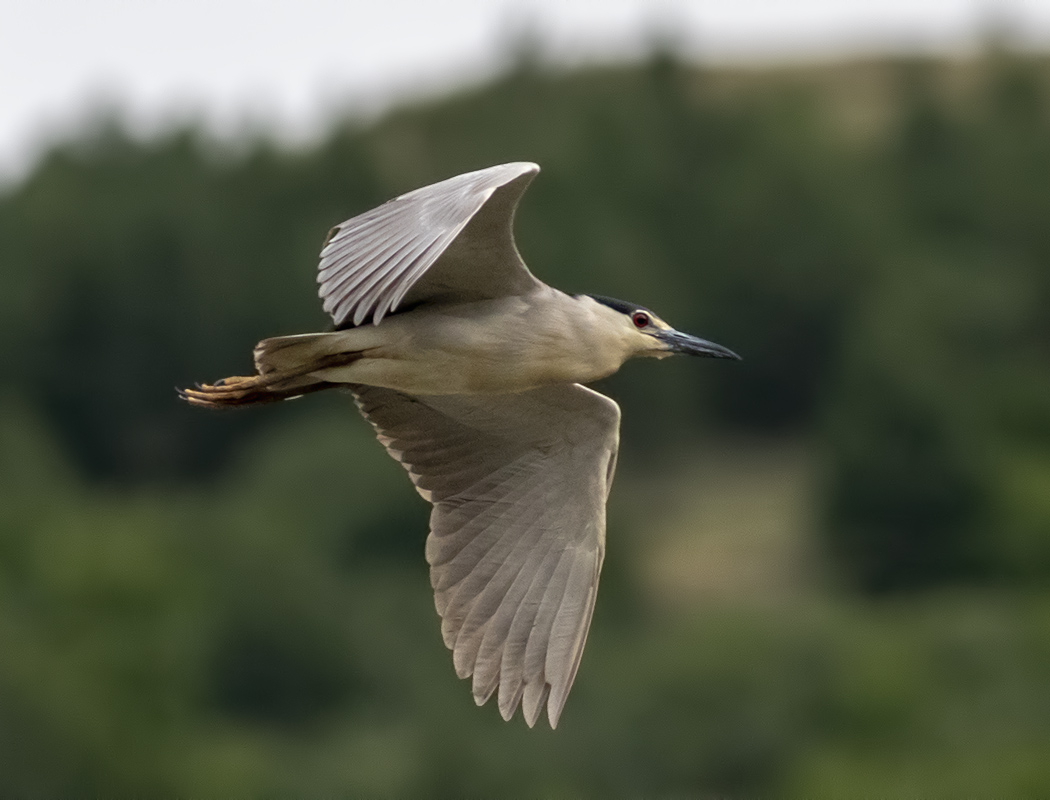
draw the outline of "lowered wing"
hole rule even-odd
[[[433,505],[426,552],[445,644],[452,650],[456,672],[462,679],[473,675],[473,695],[480,706],[496,691],[501,715],[509,720],[520,703],[528,726],[534,725],[546,700],[549,723],[555,728],[574,679],[592,616],[605,543],[605,509],[618,449],[619,408],[611,399],[577,384],[561,384],[512,395],[412,397],[393,390],[359,385],[351,386],[361,410],[390,454],[404,466],[420,494]]]

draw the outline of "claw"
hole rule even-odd
[[[200,405],[204,403],[195,395],[199,394],[193,390],[180,388],[176,387],[176,391],[180,399],[194,405]]]

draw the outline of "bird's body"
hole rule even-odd
[[[517,392],[555,383],[594,381],[614,373],[631,353],[632,340],[625,336],[613,339],[599,335],[601,318],[619,314],[589,298],[581,300],[541,284],[526,295],[420,309],[386,318],[380,326],[368,325],[325,334],[264,340],[258,350],[258,362],[264,371],[271,362],[266,355],[284,345],[309,344],[309,349],[323,357],[339,353],[360,355],[349,363],[315,369],[309,376],[332,383],[359,383],[390,388],[412,394],[489,394]],[[296,357],[304,364],[307,348],[301,348]],[[537,305],[545,309],[543,316],[533,313]],[[655,356],[671,355],[669,351],[658,351]]]
[[[580,385],[610,375],[633,356],[664,357],[676,352],[719,357],[737,357],[721,346],[677,332],[645,308],[597,296],[570,296],[537,280],[523,264],[512,239],[513,212],[524,189],[539,169],[534,164],[514,163],[469,173],[408,193],[334,228],[321,251],[320,295],[336,323],[336,331],[261,340],[254,351],[257,374],[182,391],[182,396],[196,406],[225,407],[286,399],[333,386],[348,388],[390,454],[404,466],[420,494],[434,505],[426,550],[443,636],[460,677],[473,676],[474,697],[480,705],[498,689],[498,708],[508,720],[520,702],[528,725],[534,725],[546,699],[550,724],[555,727],[576,673],[593,610],[605,541],[605,506],[615,467],[620,413],[614,401]]]

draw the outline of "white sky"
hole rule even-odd
[[[123,109],[137,130],[147,132],[195,114],[223,135],[264,123],[295,139],[317,134],[337,108],[371,114],[400,98],[443,91],[490,76],[504,64],[511,32],[525,28],[537,33],[548,58],[560,62],[629,57],[642,53],[655,30],[670,30],[687,51],[714,61],[820,58],[858,51],[871,52],[900,49],[952,50],[970,48],[989,19],[1004,23],[1025,43],[1043,48],[1050,44],[1050,0],[268,0],[0,0],[0,179],[23,175],[45,143],[83,121],[89,109],[101,102]]]

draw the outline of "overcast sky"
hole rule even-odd
[[[315,136],[337,107],[370,114],[404,97],[443,91],[490,76],[504,64],[514,31],[527,29],[537,34],[549,58],[562,62],[631,57],[643,52],[654,31],[672,30],[686,51],[712,61],[799,59],[895,49],[960,50],[971,47],[991,19],[1006,25],[1030,46],[1050,46],[1050,0],[267,0],[0,0],[0,178],[21,175],[44,144],[84,119],[86,110],[102,101],[122,108],[143,133],[189,115],[202,116],[218,133],[231,134],[251,123],[269,123],[291,138]]]

